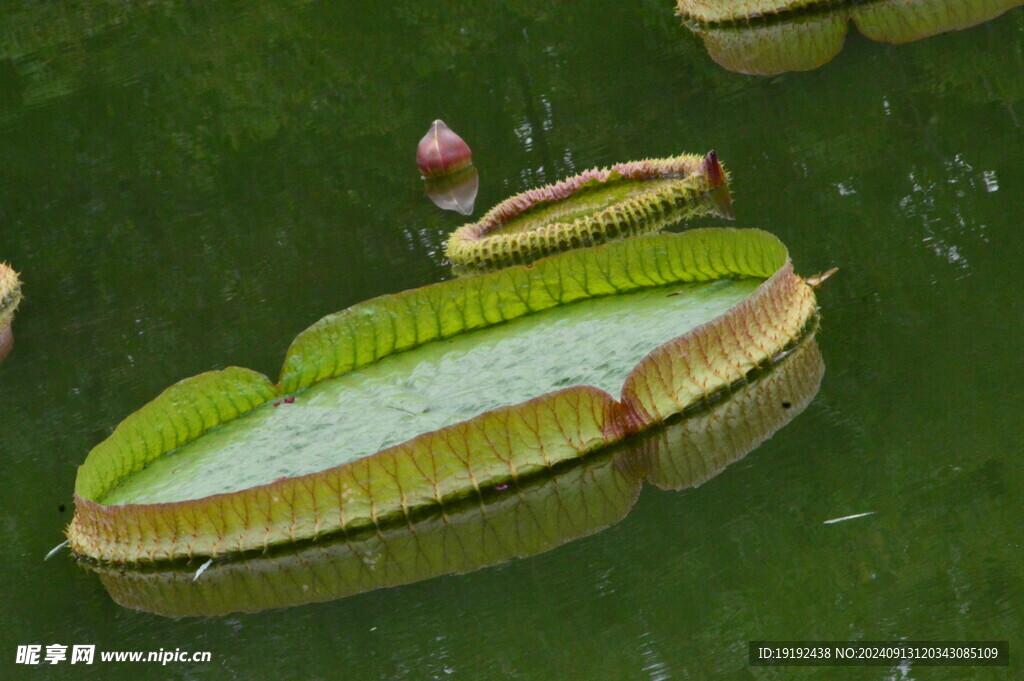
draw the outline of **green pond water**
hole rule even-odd
[[[842,52],[818,70],[766,78],[735,74],[717,66],[667,2],[516,3],[121,3],[5,3],[0,10],[0,256],[23,274],[25,298],[14,322],[15,347],[0,369],[1,552],[0,679],[914,679],[1019,679],[1024,610],[1020,496],[1024,325],[1020,309],[1024,183],[1024,10],[1018,8],[985,25],[897,47],[850,35]],[[696,489],[674,492],[645,487],[631,512],[608,529],[532,558],[329,602],[247,615],[174,620],[123,608],[65,554],[41,561],[71,519],[75,469],[118,422],[177,379],[234,364],[276,375],[290,340],[319,317],[373,296],[428,284],[452,275],[442,260],[444,239],[464,218],[427,200],[415,164],[415,145],[435,118],[442,118],[471,146],[481,182],[473,220],[504,197],[594,166],[714,148],[731,173],[736,225],[768,229],[786,242],[800,274],[842,268],[818,293],[825,374],[820,391],[804,412],[755,451]],[[1010,668],[754,668],[746,662],[750,639],[1009,639]],[[95,644],[98,651],[211,651],[210,663],[17,665],[17,645]],[[868,511],[875,514],[832,525],[823,521]]]

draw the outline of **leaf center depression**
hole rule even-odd
[[[366,456],[424,433],[467,419],[496,408],[520,403],[548,392],[577,385],[593,385],[617,396],[627,374],[650,350],[727,311],[751,293],[762,281],[753,279],[695,284],[679,284],[577,302],[402,352],[299,392],[291,404],[278,399],[213,430],[160,458],[106,494],[102,504],[149,503],[179,501],[241,490],[281,478],[313,473]]]

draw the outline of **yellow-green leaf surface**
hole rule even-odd
[[[512,559],[536,555],[617,523],[633,507],[644,479],[660,487],[678,489],[700,485],[752,450],[800,413],[817,392],[824,368],[815,340],[808,339],[767,369],[713,403],[700,405],[678,422],[555,470],[544,478],[487,488],[466,501],[447,505],[413,522],[394,525],[267,556],[218,561],[195,579],[196,564],[145,570],[93,566],[113,599],[124,606],[172,617],[223,614],[238,611],[254,611],[336,599],[370,590],[414,582],[444,574],[463,573]]]
[[[95,448],[79,471],[76,483],[76,494],[84,498],[99,499],[126,478],[144,469],[160,457],[197,438],[207,431],[253,409],[277,396],[276,388],[266,376],[247,369],[232,367],[224,370],[209,372],[184,380],[170,387],[143,409],[131,415],[118,426],[113,435]]]
[[[708,229],[639,238],[565,253],[538,262],[373,299],[323,319],[298,337],[287,354],[278,392],[263,376],[235,368],[181,382],[132,416],[90,454],[78,477],[76,517],[68,531],[75,551],[103,560],[139,561],[248,551],[407,520],[489,487],[548,475],[552,468],[608,446],[733,385],[799,338],[815,311],[812,288],[793,273],[783,246],[772,235],[755,230]]]

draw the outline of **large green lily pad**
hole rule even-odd
[[[757,230],[707,229],[638,238],[560,254],[532,264],[454,280],[368,301],[325,318],[300,335],[289,349],[278,385],[256,372],[234,368],[206,374],[178,383],[123,422],[110,437],[95,448],[80,469],[76,489],[76,516],[68,531],[74,551],[100,560],[144,561],[256,551],[409,520],[492,487],[549,475],[553,469],[647,429],[740,381],[798,339],[815,313],[812,287],[793,274],[784,246],[773,236]]]

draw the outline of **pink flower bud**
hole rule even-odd
[[[472,161],[472,154],[470,149],[463,139],[456,134],[441,120],[435,120],[427,134],[420,140],[417,151],[417,164],[424,177],[433,177],[449,173],[469,165]]]

